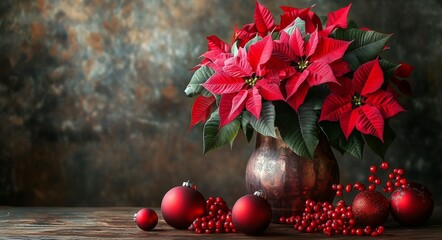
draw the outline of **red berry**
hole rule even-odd
[[[336,188],[338,191],[342,191],[343,189],[343,185],[342,184],[338,184]]]
[[[364,230],[365,235],[370,236],[372,232],[372,230],[371,226],[366,226]]]
[[[206,209],[207,215],[196,218],[188,229],[195,232],[200,234],[203,233],[209,234],[211,233],[234,232],[231,230],[235,227],[233,223],[231,223],[231,212],[224,200],[220,197],[214,198],[216,197],[209,197],[206,201]],[[227,216],[230,216],[230,222],[227,222]]]
[[[389,165],[387,162],[382,162],[380,166],[381,169],[386,170],[388,169]]]
[[[347,192],[351,192],[353,187],[351,184],[347,184],[345,190]]]
[[[377,169],[377,167],[373,165],[373,166],[370,167],[370,172],[372,173],[376,173]]]
[[[403,185],[406,185],[407,184],[407,180],[405,178],[401,178],[403,179],[400,179],[400,183]]]
[[[224,226],[225,229],[230,229],[230,222],[224,222],[223,226]]]
[[[379,226],[376,231],[377,231],[377,232],[380,236],[384,231],[384,227],[383,226]]]
[[[380,178],[376,178],[374,181],[374,182],[376,185],[380,185],[382,181],[381,180]]]

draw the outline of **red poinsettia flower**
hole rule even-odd
[[[395,71],[393,75],[388,83],[387,87],[387,91],[388,91],[397,97],[400,96],[400,93],[404,94],[408,96],[412,96],[412,92],[410,83],[406,80],[405,79],[409,77],[412,73],[414,69],[411,65],[405,63],[401,63]]]
[[[320,18],[312,11],[310,10],[315,6],[313,5],[312,7],[306,8],[301,8],[303,9],[292,7],[287,6],[283,6],[279,7],[283,10],[284,13],[279,17],[281,18],[280,27],[282,29],[284,29],[292,25],[294,21],[298,18],[299,18],[305,21],[305,25],[307,33],[311,33],[315,31],[316,30],[321,31],[322,29],[322,24]]]
[[[271,60],[273,47],[273,41],[270,35],[249,46],[248,52],[243,48],[239,48],[237,56],[227,59],[223,68],[221,71],[216,71],[202,86],[212,93],[221,96],[219,108],[220,120],[220,127],[224,126],[236,118],[242,111],[244,107],[257,118],[259,119],[262,106],[262,98],[271,101],[284,99],[279,88],[279,72],[269,69],[266,65]]]
[[[391,93],[380,89],[384,82],[383,73],[378,60],[376,59],[361,65],[354,73],[353,80],[343,77],[341,79],[341,86],[335,85],[331,87],[332,92],[324,101],[319,121],[327,120],[330,121],[340,121],[340,126],[347,140],[354,128],[365,134],[373,135],[383,141],[384,120],[394,116],[404,110],[395,97]]]
[[[193,68],[193,70],[195,70],[202,66],[206,65],[212,68],[213,69],[222,68],[223,66],[224,61],[228,58],[232,57],[233,55],[231,52],[231,47],[226,43],[214,35],[207,37],[208,47],[208,51],[206,52],[202,55],[203,59],[200,64]]]
[[[345,7],[329,13],[327,17],[327,22],[323,30],[322,25],[320,18],[311,10],[314,6],[307,8],[300,9],[298,8],[283,6],[280,8],[285,12],[281,16],[281,23],[279,27],[282,29],[286,28],[292,25],[295,20],[299,18],[305,21],[305,27],[307,33],[312,33],[317,30],[320,36],[327,36],[337,28],[344,28],[344,29],[348,27],[348,16],[351,5],[351,4]]]
[[[295,67],[296,71],[287,81],[285,86],[286,90],[286,100],[288,104],[297,111],[304,100],[310,87],[330,82],[337,82],[334,72],[342,72],[342,69],[348,69],[342,59],[344,54],[351,42],[343,41],[325,37],[319,37],[317,30],[312,33],[308,41],[305,41],[300,30],[296,27],[291,35],[281,30],[280,39],[275,44],[275,55],[283,58],[290,63],[290,65]],[[334,71],[332,67],[337,67],[340,69]],[[338,61],[341,64],[333,64]]]
[[[240,30],[235,27],[232,42],[238,41],[238,47],[243,47],[246,43],[257,35],[263,37],[267,36],[269,32],[275,31],[279,27],[275,24],[273,16],[268,8],[262,5],[256,0],[256,4],[254,12],[254,22],[249,24],[244,25]]]

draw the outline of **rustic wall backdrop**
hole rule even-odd
[[[215,34],[229,41],[234,24],[242,25],[253,21],[254,1],[218,0],[158,0],[134,1],[89,0],[37,1],[1,0],[0,5],[0,205],[130,206],[159,206],[162,197],[168,189],[188,179],[193,180],[205,195],[221,195],[231,204],[245,191],[244,180],[245,165],[253,146],[240,137],[235,143],[232,151],[225,147],[202,156],[202,129],[198,127],[187,133],[192,99],[187,98],[183,91],[191,75],[188,69],[197,64],[197,57],[206,50],[205,36]],[[414,90],[414,98],[402,101],[408,110],[393,121],[398,136],[388,153],[387,159],[395,166],[402,166],[409,172],[409,179],[426,184],[439,202],[441,198],[442,168],[441,158],[442,124],[442,26],[440,20],[442,4],[439,0],[417,1],[393,1],[372,0],[354,2],[349,16],[361,25],[388,33],[394,32],[389,58],[396,61],[403,60],[417,67],[410,81]],[[338,155],[343,183],[366,178],[368,165],[382,161],[366,151],[364,161]],[[276,15],[280,14],[279,5],[306,7],[316,3],[315,11],[322,15],[346,5],[350,1],[281,1],[261,0]]]

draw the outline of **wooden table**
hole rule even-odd
[[[168,226],[161,217],[159,209],[155,209],[160,216],[159,223],[153,231],[145,232],[139,229],[133,221],[133,214],[140,208],[75,208],[29,207],[0,207],[0,239],[85,239],[89,238],[106,239],[189,239],[256,239],[256,236],[249,236],[242,234],[203,234],[199,235],[187,230],[176,230]],[[415,228],[407,228],[399,226],[390,218],[386,225],[385,233],[378,239],[442,239],[442,208],[436,208],[432,217],[426,225]],[[326,239],[331,237],[318,233],[312,234],[296,232],[290,225],[271,224],[263,236],[258,238],[275,239],[286,239],[290,238],[303,239]],[[331,238],[336,239],[344,238],[343,234]],[[351,237],[357,239],[361,237]]]

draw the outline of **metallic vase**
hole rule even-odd
[[[246,184],[248,192],[252,193],[259,189],[263,190],[265,196],[272,208],[273,216],[273,222],[279,222],[280,217],[294,216],[302,213],[304,209],[305,200],[309,199],[322,202],[327,201],[332,202],[335,195],[331,188],[332,184],[339,183],[339,170],[338,165],[330,146],[323,135],[321,137],[313,159],[304,158],[294,153],[282,140],[277,130],[277,138],[269,137],[258,134],[256,140],[256,146],[252,154],[249,159],[246,170]]]

